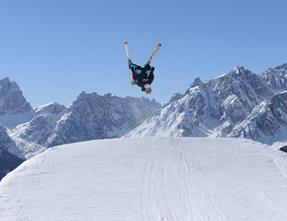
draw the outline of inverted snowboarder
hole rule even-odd
[[[128,47],[128,43],[126,42],[125,41],[124,45],[128,62],[129,69],[131,70],[131,78],[132,76],[131,83],[132,85],[136,85],[140,87],[142,91],[147,92],[145,93],[150,94],[152,90],[151,85],[154,79],[154,68],[150,64],[153,58],[158,51],[161,46],[161,43],[157,44],[148,60],[144,66],[142,67],[133,63],[132,62],[129,55]]]

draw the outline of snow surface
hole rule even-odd
[[[238,221],[246,220],[259,221],[280,221],[287,220],[287,154],[272,149],[266,146],[249,140],[226,138],[121,138],[123,139],[101,140],[65,145],[51,148],[27,161],[4,178],[0,185],[0,221],[13,221],[17,220],[34,221],[50,220],[57,221],[113,221],[117,220],[128,221],[138,220],[143,221]]]

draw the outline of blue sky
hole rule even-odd
[[[79,0],[10,0],[0,2],[0,77],[7,76],[16,81],[23,90],[24,94],[34,107],[48,102],[55,101],[65,104],[71,103],[81,91],[96,92],[100,94],[111,93],[120,96],[143,96],[139,89],[131,87],[129,83],[129,74],[122,44],[125,40],[129,41],[132,60],[136,63],[143,64],[149,55],[154,45],[160,41],[163,45],[160,52],[153,62],[156,69],[156,76],[153,86],[153,93],[149,96],[163,102],[167,101],[174,92],[184,92],[196,77],[200,77],[205,80],[227,72],[237,65],[242,65],[258,73],[270,67],[287,62],[287,30],[286,26],[287,16],[286,10],[287,2],[283,0],[205,0],[173,1],[165,0],[157,1]]]

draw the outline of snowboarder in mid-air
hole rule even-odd
[[[126,41],[124,45],[125,46],[126,56],[127,56],[129,69],[131,70],[131,76],[132,78],[131,83],[132,85],[136,85],[140,87],[142,91],[147,92],[145,93],[150,94],[151,92],[151,83],[153,82],[154,78],[154,66],[153,68],[150,64],[154,56],[158,51],[161,46],[161,44],[157,44],[147,62],[144,66],[145,67],[142,67],[133,63],[132,62],[129,56],[128,45]]]

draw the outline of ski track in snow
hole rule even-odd
[[[240,221],[244,220],[257,221],[278,221],[287,220],[287,155],[252,141],[241,139],[199,138],[135,138],[131,139],[118,139],[86,142],[52,148],[26,162],[3,179],[0,185],[0,221],[40,221],[44,220],[63,221],[153,221]]]

